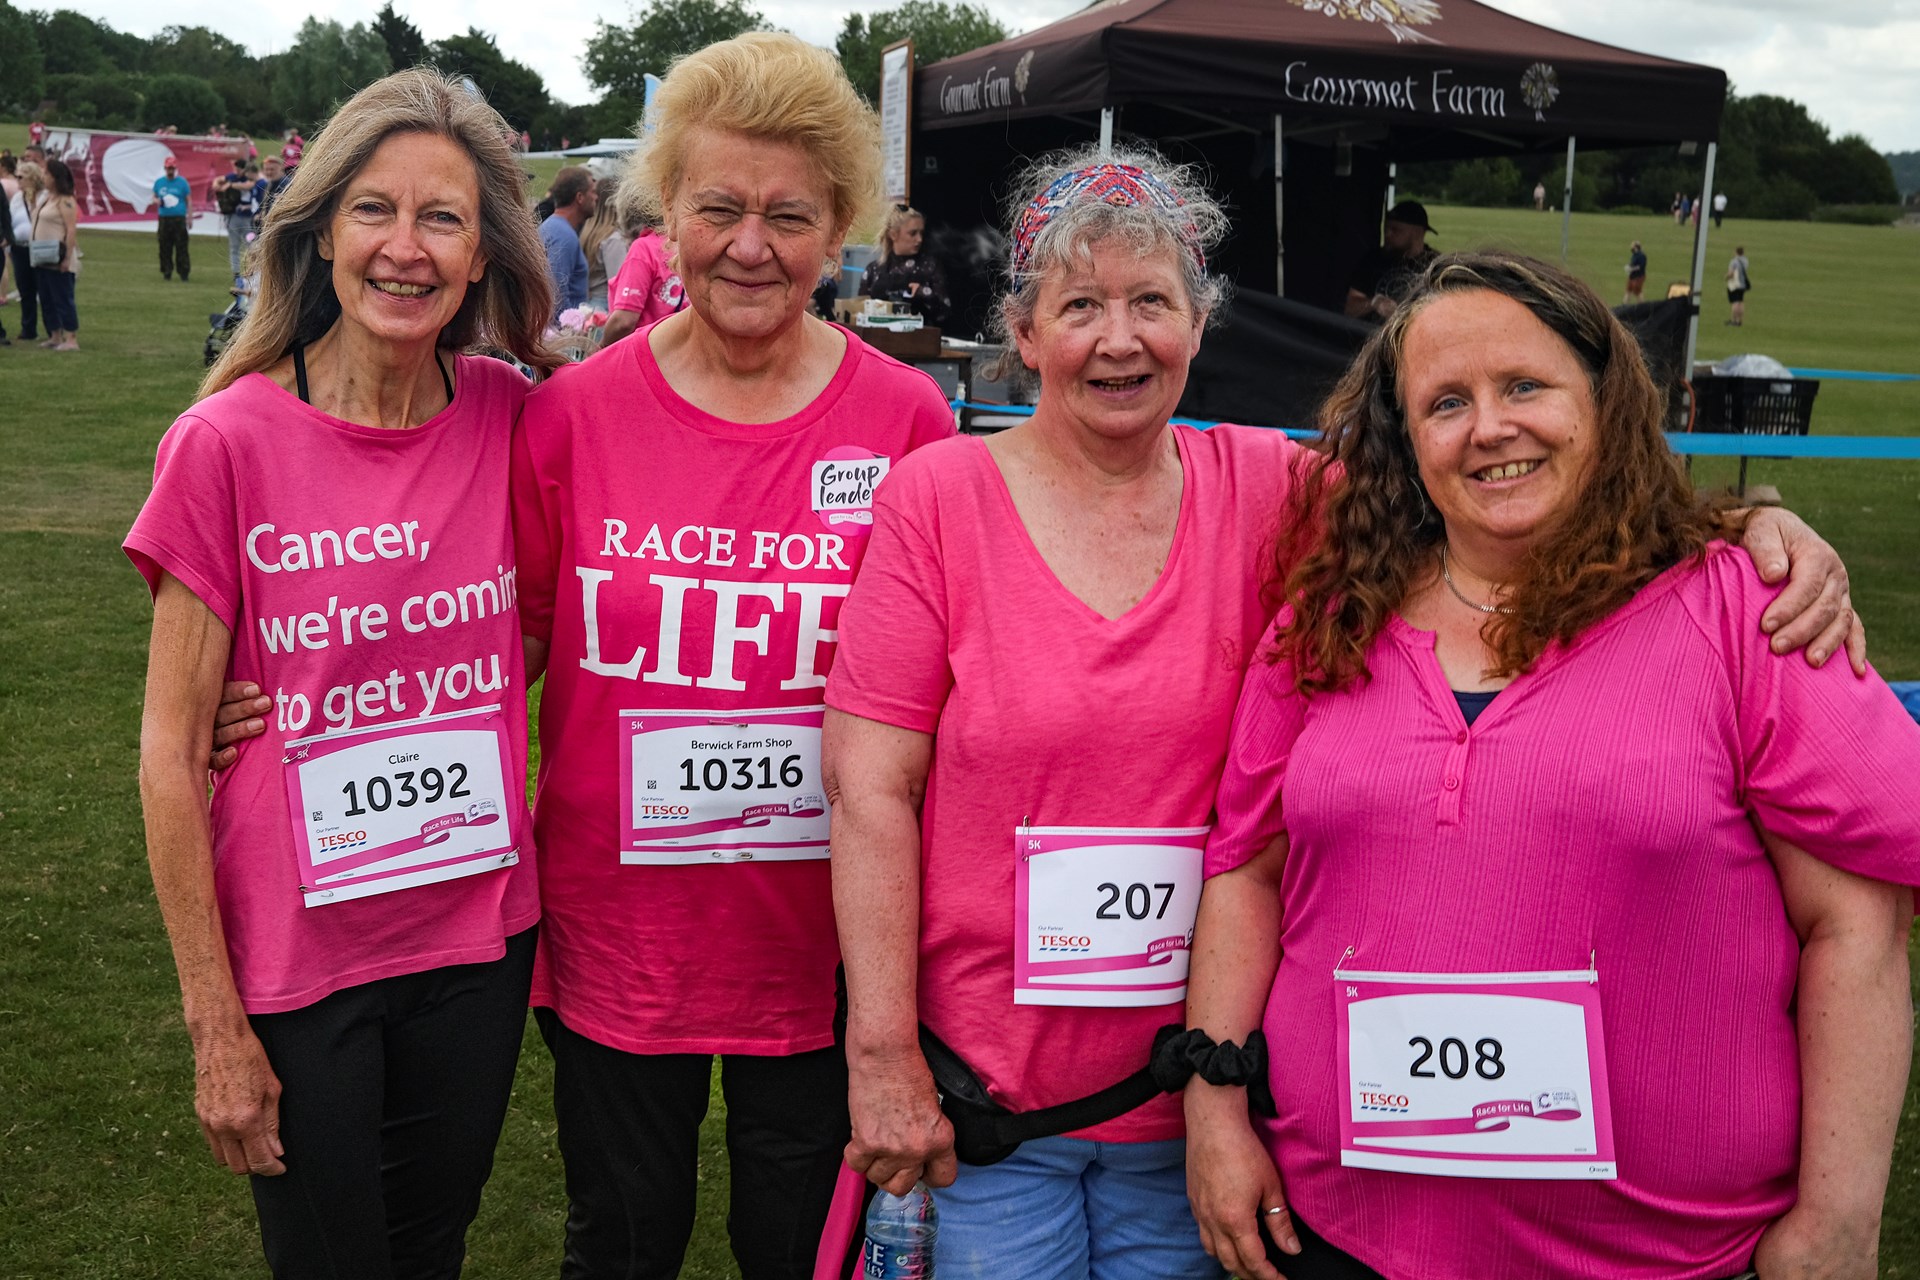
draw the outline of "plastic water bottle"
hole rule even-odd
[[[939,1219],[934,1199],[924,1182],[919,1182],[904,1196],[895,1196],[883,1190],[876,1193],[866,1218],[866,1239],[862,1252],[864,1280],[931,1280],[934,1275],[934,1247]]]

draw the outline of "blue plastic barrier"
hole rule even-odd
[[[1920,436],[1902,437],[1868,436],[1812,437],[1762,436],[1721,433],[1668,433],[1667,439],[1674,452],[1702,456],[1764,456],[1770,458],[1819,458],[1844,459],[1920,460]],[[998,416],[1025,417],[1035,412],[1033,406],[994,404],[955,400],[950,407]],[[1267,428],[1280,430],[1297,440],[1313,439],[1317,434],[1315,430],[1292,428]],[[1175,420],[1203,430],[1222,424],[1215,421],[1176,416]]]
[[[1896,696],[1916,721],[1920,723],[1920,682],[1890,682],[1890,687]]]
[[[1920,382],[1920,374],[1810,368],[1789,368],[1794,377],[1828,380],[1849,380],[1883,382]]]

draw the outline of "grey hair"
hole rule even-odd
[[[1179,265],[1188,305],[1213,325],[1221,320],[1232,289],[1228,281],[1208,273],[1191,250],[1210,257],[1224,239],[1230,225],[1224,207],[1207,189],[1198,167],[1174,163],[1149,146],[1135,143],[1115,146],[1107,155],[1092,143],[1046,154],[1029,164],[1015,181],[1004,211],[1010,244],[1029,205],[1057,181],[1073,172],[1104,162],[1134,166],[1155,177],[1178,194],[1183,203],[1179,211],[1150,206],[1109,204],[1092,198],[1075,202],[1053,216],[1035,239],[1022,272],[1015,276],[1009,259],[1006,282],[989,315],[990,339],[1004,345],[1003,355],[987,370],[988,377],[1009,377],[1030,390],[1036,381],[1019,356],[1014,335],[1032,324],[1041,285],[1076,261],[1089,261],[1094,244],[1115,241],[1130,245],[1139,256],[1170,251]]]

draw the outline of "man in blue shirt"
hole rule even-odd
[[[244,277],[243,267],[245,250],[253,234],[253,219],[257,209],[255,177],[248,174],[248,159],[244,153],[236,154],[231,171],[213,180],[212,188],[228,234],[230,270],[237,286]]]
[[[555,210],[541,225],[539,229],[556,295],[555,319],[561,312],[584,305],[588,294],[588,266],[578,234],[597,206],[597,189],[591,173],[585,167],[569,166],[558,171],[550,191]]]
[[[188,280],[190,269],[188,226],[192,200],[191,184],[178,175],[175,157],[169,153],[163,157],[165,176],[154,181],[152,189],[156,202],[160,269],[164,277],[170,280],[176,267],[183,282]]]

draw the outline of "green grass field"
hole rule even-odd
[[[191,1067],[170,959],[145,867],[134,775],[148,608],[143,587],[116,547],[147,490],[155,443],[195,388],[208,314],[222,308],[223,241],[197,238],[194,283],[161,282],[149,235],[86,231],[79,299],[83,352],[64,356],[16,346],[0,353],[0,697],[0,1135],[0,1277],[191,1280],[263,1274],[246,1189],[209,1160],[191,1112]],[[1759,284],[1741,345],[1796,363],[1920,371],[1920,321],[1903,307],[1920,272],[1920,234],[1844,226],[1742,225]],[[1895,676],[1920,677],[1920,464],[1757,463],[1755,478],[1774,484],[1849,556],[1877,655]],[[558,1263],[564,1205],[552,1122],[548,1057],[530,1037],[493,1180],[472,1237],[468,1275],[483,1280],[551,1275]],[[1629,236],[1648,242],[1657,282],[1680,272],[1680,233],[1667,222],[1594,217],[1575,220],[1576,266],[1611,293]],[[1920,1279],[1920,1095],[1910,1094],[1888,1207],[1883,1275]],[[1920,386],[1823,389],[1814,428],[1824,433],[1920,433]],[[725,1176],[712,1119],[703,1158],[702,1217],[685,1275],[703,1279],[734,1275],[723,1235]],[[1496,238],[1558,253],[1558,222],[1542,216],[1437,208],[1447,247]],[[1717,307],[1709,307],[1706,352],[1733,351]],[[0,144],[20,148],[23,131],[0,125]],[[15,333],[18,311],[0,312]]]

